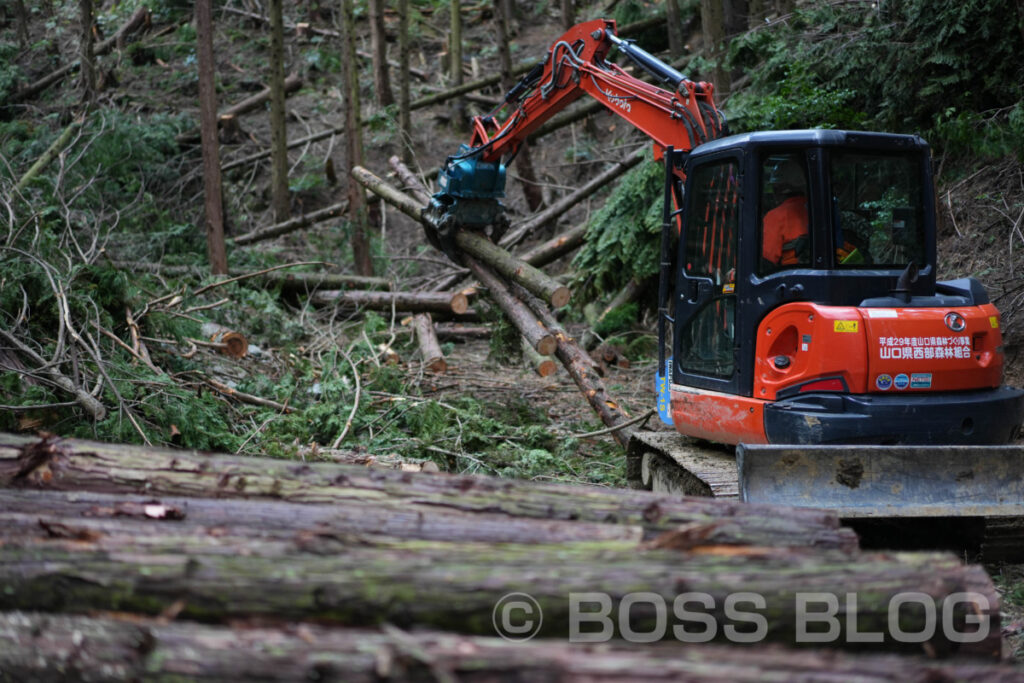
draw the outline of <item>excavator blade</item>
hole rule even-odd
[[[740,500],[752,502],[835,509],[841,518],[922,517],[1024,517],[1024,446],[903,446],[847,445],[820,446],[740,445],[736,451]]]

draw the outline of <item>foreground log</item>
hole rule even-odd
[[[67,439],[46,439],[0,433],[0,485],[54,490],[172,496],[269,499],[289,502],[339,504],[343,501],[381,503],[390,500],[425,514],[447,508],[469,513],[641,526],[649,536],[688,525],[715,525],[705,540],[719,544],[856,549],[858,540],[851,530],[840,527],[837,515],[829,511],[746,504],[724,500],[676,497],[635,490],[618,490],[519,481],[481,476],[423,474],[372,469],[355,465],[298,462],[267,458],[204,454],[198,452]]]
[[[350,308],[365,308],[373,310],[407,312],[431,312],[463,314],[469,310],[467,295],[461,292],[380,292],[356,290],[347,291],[316,291],[311,298],[313,304],[323,306],[332,305]]]
[[[484,266],[470,257],[465,257],[464,261],[474,275],[488,291],[488,294],[531,347],[544,356],[554,353],[556,346],[555,339],[531,311],[511,294],[507,286]]]
[[[448,508],[431,509],[394,500],[371,501],[342,499],[329,505],[250,500],[92,493],[82,492],[0,490],[0,538],[5,542],[68,540],[90,541],[95,548],[113,551],[132,545],[163,548],[175,545],[208,553],[219,547],[221,552],[264,553],[315,552],[318,543],[327,549],[340,538],[363,544],[387,543],[399,539],[461,543],[513,543],[543,545],[582,543],[618,550],[638,547],[646,536],[643,527],[635,525],[512,517],[498,513],[477,513]]]
[[[307,293],[319,289],[391,289],[392,283],[388,278],[361,276],[345,273],[321,272],[283,272],[279,270],[254,272],[232,269],[228,273],[229,277],[255,280],[268,287],[280,287],[284,292]],[[150,273],[167,277],[191,276],[201,278],[208,276],[208,269],[187,265],[169,265],[157,263],[116,261],[112,264],[120,269],[136,273]],[[332,264],[321,264],[328,267]]]
[[[429,314],[418,314],[413,317],[412,323],[419,346],[421,356],[424,366],[434,373],[442,374],[447,371],[447,364],[441,349],[434,327],[433,322]]]
[[[529,364],[540,377],[549,377],[557,372],[557,364],[549,356],[540,354],[523,338],[521,346],[524,357]]]
[[[689,618],[688,628],[719,641],[799,643],[810,633],[839,632],[821,641],[827,647],[942,654],[961,653],[998,659],[1001,651],[998,595],[980,567],[963,566],[953,554],[850,555],[833,551],[753,548],[737,553],[733,546],[706,545],[681,533],[645,545],[615,548],[605,544],[529,545],[402,541],[383,542],[341,533],[308,538],[304,547],[249,539],[244,545],[208,535],[203,539],[118,538],[115,551],[87,538],[8,541],[0,568],[0,610],[72,611],[109,610],[156,615],[174,609],[181,618],[223,622],[244,618],[305,619],[356,627],[392,624],[402,628],[434,628],[487,636],[494,633],[493,612],[503,597],[519,591],[531,595],[543,616],[539,636],[569,637],[574,612],[594,611],[600,593],[614,606],[640,592],[623,620],[609,620],[613,630],[672,637],[665,625],[666,611],[681,593],[690,594],[685,610],[702,614],[716,625],[713,629],[696,617]],[[799,620],[826,610],[830,595],[844,604],[844,618],[811,626]],[[977,642],[956,644],[945,637],[953,633],[977,636]],[[901,596],[914,595],[900,608]]]
[[[809,683],[828,680],[867,683],[934,683],[938,681],[985,681],[989,683],[1019,682],[1020,670],[1010,665],[957,661],[939,662],[918,657],[877,654],[855,656],[821,650],[792,650],[775,647],[748,648],[721,645],[673,644],[631,646],[615,642],[598,646],[549,640],[510,643],[501,639],[428,632],[407,633],[394,628],[379,630],[334,629],[312,624],[286,624],[281,627],[228,627],[138,618],[94,617],[17,612],[0,612],[0,668],[13,680],[53,681],[76,680],[163,680],[185,677],[192,680],[231,681],[342,681],[368,683],[434,680],[591,683],[606,681],[690,681],[694,683],[758,683],[769,680]]]

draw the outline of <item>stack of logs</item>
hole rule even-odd
[[[353,464],[311,463],[0,434],[0,670],[8,680],[105,680],[178,678],[220,680],[690,680],[695,681],[846,680],[878,681],[1019,680],[1020,671],[1000,660],[1000,600],[985,571],[945,554],[886,554],[861,552],[855,536],[829,512],[761,506],[711,499],[679,499],[659,494],[375,468]],[[612,639],[599,645],[569,642],[573,594],[597,592],[619,607],[627,595],[643,595],[628,610],[611,613]],[[838,633],[799,649],[800,591],[839,596]],[[526,593],[535,601],[537,638],[509,643],[496,637],[495,606],[509,593]],[[928,629],[925,602],[960,632],[986,631],[977,642],[952,643],[945,628]],[[708,619],[684,622],[692,642],[678,642],[676,597],[685,593],[704,597],[686,608]],[[890,601],[911,593],[917,602],[900,609],[897,629],[926,636],[913,643],[894,636]],[[660,633],[665,641],[647,645],[622,635]],[[750,645],[737,644],[760,620],[766,625]],[[730,595],[760,596],[729,611]]]

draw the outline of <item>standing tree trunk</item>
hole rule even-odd
[[[359,89],[357,71],[353,4],[352,0],[342,0],[340,28],[346,135],[346,162],[348,171],[363,164],[363,153]],[[349,173],[348,186],[349,214],[352,227],[351,242],[355,270],[358,275],[373,276],[373,268],[368,231],[368,214],[363,190],[359,184],[352,181]]]
[[[683,56],[684,50],[683,24],[679,8],[678,0],[666,0],[666,12],[669,47],[670,54],[673,59],[677,59]]]
[[[285,119],[284,52],[282,0],[270,0],[268,5],[271,37],[269,88],[271,92],[270,97],[270,110],[272,173],[272,201],[275,223],[281,223],[290,217],[290,203],[288,181],[287,135]]]
[[[221,171],[219,157],[216,98],[214,76],[214,60],[212,44],[212,15],[211,0],[196,0],[195,12],[197,32],[197,53],[203,166],[204,188],[205,222],[209,262],[212,274],[227,274],[228,270],[224,234]]]
[[[29,44],[29,32],[28,27],[29,21],[29,17],[27,9],[23,0],[15,0],[15,8],[17,23],[16,27],[19,45],[23,49],[27,48]]]
[[[374,78],[376,102],[379,107],[386,107],[394,103],[394,98],[390,88],[389,68],[386,51],[386,38],[384,20],[384,0],[368,0],[370,30],[371,50]]]
[[[496,20],[497,40],[499,51],[502,86],[507,93],[514,84],[509,43],[510,34],[509,29],[511,17],[508,13],[508,4],[503,0],[495,0],[494,11]],[[517,155],[517,166],[521,187],[531,212],[535,212],[541,209],[544,204],[543,194],[538,183],[526,141],[523,141]],[[564,0],[571,5],[572,0]]]
[[[409,77],[410,57],[409,32],[409,0],[398,0],[399,26],[399,125],[401,137],[401,159],[407,163],[412,162],[412,135],[410,111],[411,94]]]
[[[461,0],[450,0],[450,20],[449,51],[451,84],[454,89],[463,84],[462,61],[462,33]],[[466,128],[466,118],[464,102],[460,97],[454,100],[453,119],[456,130],[462,130]]]
[[[560,5],[562,22],[564,30],[568,31],[575,23],[575,5],[574,0],[561,0]],[[502,0],[498,0],[498,5],[503,5]]]
[[[726,40],[723,5],[719,0],[701,0],[701,17],[705,50],[714,62],[714,83],[716,94],[723,95],[729,92],[731,85],[728,71],[724,66],[724,45]]]
[[[93,0],[79,0],[81,26],[80,49],[80,76],[83,89],[82,101],[90,102],[95,99],[96,89],[96,68],[94,51],[93,20]]]

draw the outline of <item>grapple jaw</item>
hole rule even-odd
[[[456,262],[460,261],[454,239],[455,233],[461,229],[483,232],[491,241],[497,242],[509,227],[509,221],[500,198],[504,197],[506,174],[505,167],[500,161],[490,162],[483,161],[467,146],[463,144],[458,155],[448,158],[438,175],[438,192],[433,195],[429,205],[423,212],[426,233],[431,244],[442,251]]]

